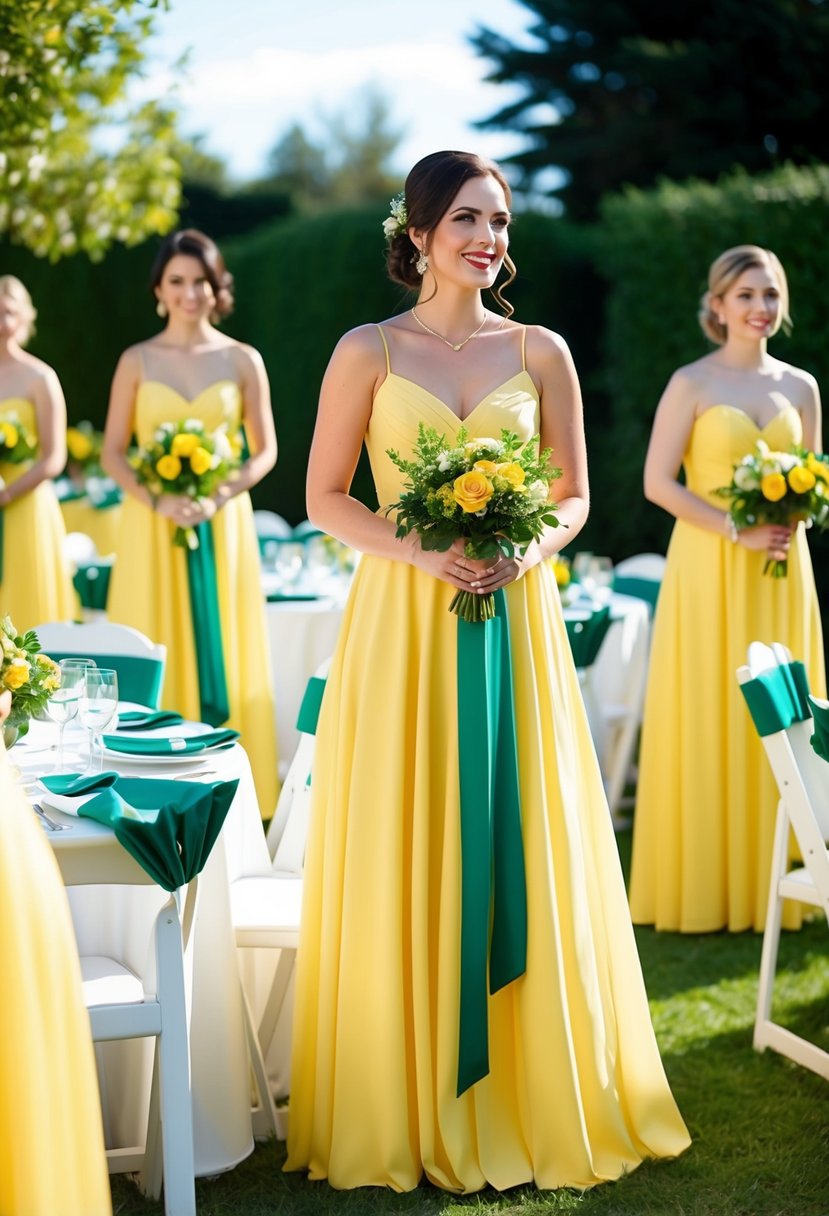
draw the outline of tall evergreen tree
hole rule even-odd
[[[524,189],[531,189],[541,170],[561,168],[560,185],[551,190],[576,218],[592,217],[601,194],[627,183],[647,187],[663,176],[713,178],[738,164],[753,172],[786,160],[801,163],[829,159],[829,90],[825,87],[829,53],[829,0],[669,0],[518,0],[533,16],[525,38],[519,44],[484,26],[470,37],[476,50],[493,64],[488,80],[521,85],[523,95],[477,124],[483,128],[519,130],[527,136],[527,147],[508,159],[521,169]]]

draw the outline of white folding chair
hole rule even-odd
[[[268,835],[268,843],[272,856],[272,870],[265,875],[241,876],[231,883],[231,915],[238,948],[278,949],[279,955],[257,1028],[243,981],[242,991],[250,1058],[259,1103],[251,1110],[254,1135],[286,1138],[285,1107],[276,1107],[269,1082],[265,1060],[285,1003],[298,949],[302,895],[302,879],[311,797],[311,767],[314,753],[316,718],[330,660],[326,660],[318,669],[308,686],[297,724],[300,740],[285,778]]]
[[[159,706],[166,660],[166,646],[154,642],[141,632],[126,625],[106,621],[93,623],[58,622],[39,625],[35,630],[44,652],[57,661],[71,657],[91,657],[101,667],[110,666],[118,672],[119,696],[121,700],[134,702],[154,708]]]
[[[645,600],[649,605],[651,616],[654,612],[664,574],[666,559],[663,555],[656,553],[641,553],[623,559],[614,566],[613,574],[614,578],[613,585],[617,592]]]
[[[259,509],[253,512],[254,525],[258,537],[263,540],[270,539],[291,539],[293,532],[291,525],[280,515],[272,511]]]
[[[780,793],[776,823],[766,921],[763,942],[753,1043],[758,1052],[770,1047],[829,1080],[829,1053],[772,1020],[773,985],[777,968],[783,901],[790,898],[822,909],[829,924],[829,764],[815,753],[810,744],[814,721],[808,716],[779,730],[760,736]],[[739,684],[744,687],[763,673],[786,667],[792,662],[791,652],[778,642],[770,646],[755,642],[749,647],[748,664],[737,669]],[[789,859],[789,831],[793,831],[803,862],[793,866]]]
[[[80,956],[84,998],[89,1014],[94,1043],[149,1037],[155,1038],[155,1057],[145,1144],[107,1149],[109,1173],[137,1172],[140,1189],[151,1198],[159,1198],[163,1182],[165,1216],[196,1216],[188,1028],[184,975],[184,950],[193,920],[198,879],[168,898],[157,914],[153,928],[155,974],[141,977],[123,961],[102,955]],[[99,884],[154,885],[152,879],[108,833],[97,848],[94,839],[88,847],[70,847],[78,841],[55,842],[55,853],[66,886]]]

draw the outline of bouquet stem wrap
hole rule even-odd
[[[186,549],[191,612],[199,685],[200,712],[202,720],[215,727],[227,721],[230,712],[224,661],[213,533],[209,522],[202,522],[196,526],[197,545]]]
[[[527,906],[508,619],[504,592],[494,592],[495,615],[482,624],[458,618],[457,663],[461,853],[462,861],[458,1096],[489,1072],[487,976],[492,994],[525,973],[527,948]]]

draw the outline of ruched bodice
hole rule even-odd
[[[763,427],[759,427],[749,415],[739,408],[728,404],[719,404],[705,410],[695,421],[684,460],[688,488],[701,497],[724,510],[726,501],[713,493],[716,488],[730,484],[734,465],[753,449],[758,439],[764,439],[772,449],[787,450],[802,442],[802,425],[800,416],[794,407],[786,406]]]
[[[540,412],[538,395],[531,377],[525,370],[521,370],[487,394],[463,421],[439,398],[410,379],[390,372],[377,391],[365,440],[380,508],[398,500],[405,477],[388,457],[387,450],[391,448],[406,454],[412,450],[417,439],[419,423],[433,427],[452,444],[462,426],[471,438],[486,436],[498,438],[503,428],[509,428],[526,441],[540,431]]]
[[[199,419],[208,430],[214,430],[224,424],[231,430],[238,429],[242,419],[242,398],[239,386],[235,381],[227,379],[217,381],[207,386],[193,398],[189,399],[164,382],[148,378],[140,383],[136,397],[134,426],[139,445],[147,443],[159,425],[164,422],[172,422],[195,417]]]

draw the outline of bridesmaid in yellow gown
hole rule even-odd
[[[0,615],[9,615],[20,631],[48,622],[72,618],[74,599],[69,568],[64,551],[65,528],[51,479],[60,473],[65,463],[66,409],[60,384],[53,369],[23,349],[31,334],[36,314],[29,293],[18,278],[0,275],[0,421],[24,427],[38,445],[33,459],[18,464],[0,460],[0,511],[2,515],[2,564],[0,568]]]
[[[804,528],[757,526],[736,532],[716,488],[730,483],[734,465],[762,439],[773,449],[786,451],[796,444],[821,451],[820,400],[813,376],[769,355],[766,342],[788,318],[788,290],[784,270],[774,254],[755,245],[728,249],[712,265],[700,315],[701,328],[719,349],[676,371],[658,405],[645,467],[645,494],[676,517],[656,614],[642,740],[634,831],[630,902],[634,922],[687,933],[764,928],[777,798],[775,783],[736,682],[736,668],[746,662],[747,646],[753,640],[784,642],[806,665],[813,694],[825,696],[825,671],[818,602]],[[761,573],[766,557],[788,557],[788,578],[776,580]],[[800,925],[799,907],[792,904],[785,924]],[[681,465],[685,471],[685,485],[677,479]]]
[[[0,963],[3,979],[3,999],[0,1003],[0,1215],[11,1216],[110,1216],[111,1203],[98,1090],[88,1016],[82,1000],[80,969],[65,891],[49,845],[13,776],[8,757],[0,739],[0,804],[4,821],[0,833]],[[0,723],[10,709],[10,693],[0,694]]]
[[[113,381],[102,454],[104,469],[126,491],[108,603],[109,618],[134,627],[168,648],[162,703],[197,721],[203,713],[186,552],[172,544],[173,528],[209,522],[215,554],[221,638],[215,649],[221,651],[230,711],[227,724],[241,732],[241,741],[250,759],[263,816],[272,815],[277,793],[274,714],[258,548],[248,490],[274,466],[276,442],[267,377],[259,352],[219,332],[214,325],[232,310],[232,279],[215,244],[201,232],[186,229],[167,236],[157,255],[151,281],[159,315],[167,320],[161,333],[128,349],[121,357]],[[231,436],[243,425],[250,453],[235,478],[221,485],[209,500],[163,493],[156,501],[138,482],[126,456],[130,442],[147,443],[161,423],[195,418],[211,431],[225,423]]]
[[[579,386],[563,339],[540,327],[525,328],[485,309],[481,296],[508,261],[509,189],[499,168],[471,154],[441,151],[417,163],[406,182],[407,219],[388,219],[390,277],[421,292],[415,309],[344,335],[325,375],[308,474],[308,514],[321,528],[363,552],[329,676],[318,727],[297,978],[287,1165],[343,1189],[373,1184],[407,1192],[425,1178],[450,1191],[471,1192],[490,1186],[587,1187],[633,1169],[645,1158],[678,1155],[690,1142],[666,1080],[653,1033],[611,824],[568,643],[550,558],[584,526],[588,493]],[[447,609],[456,590],[506,590],[521,801],[517,881],[525,874],[526,902],[510,887],[509,910],[527,908],[526,969],[490,997],[482,986],[484,1065],[473,1082],[459,1077],[461,999],[461,851],[459,769],[458,619]],[[498,437],[504,427],[553,447],[564,474],[555,484],[562,526],[531,546],[523,560],[471,561],[457,542],[447,553],[424,552],[415,533],[401,541],[382,509],[400,496],[401,477],[386,450],[412,451],[421,423],[436,427],[453,444],[462,425],[471,437]],[[373,512],[348,494],[363,440],[371,461],[380,511]],[[475,926],[487,936],[487,910]],[[479,873],[487,899],[489,867]],[[479,764],[481,739],[471,740]]]

